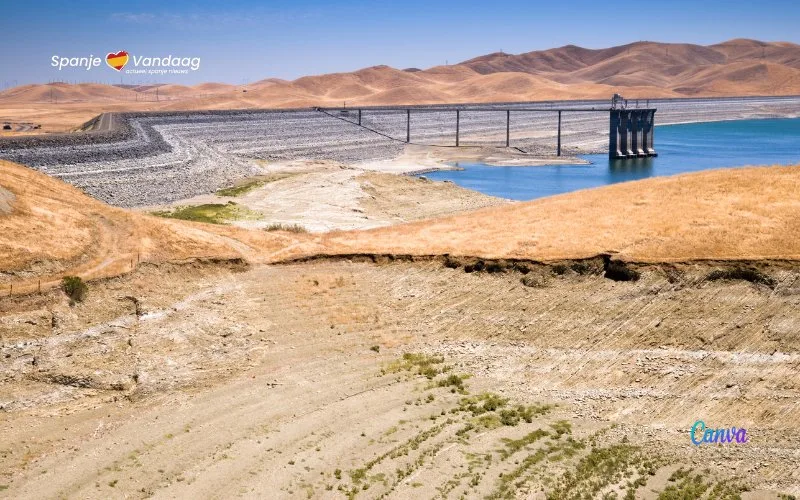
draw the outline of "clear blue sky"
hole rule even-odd
[[[408,0],[400,2],[373,0],[326,1],[306,0],[264,2],[241,0],[194,1],[174,0],[116,2],[32,0],[0,0],[0,86],[55,80],[120,82],[120,75],[104,66],[88,71],[77,69],[58,71],[49,65],[52,55],[71,57],[98,55],[124,49],[133,55],[202,57],[201,69],[191,74],[165,77],[122,75],[124,82],[167,81],[190,84],[206,81],[219,81],[237,84],[272,77],[292,79],[303,75],[352,70],[381,63],[401,68],[453,63],[497,50],[517,53],[571,44],[599,48],[642,40],[710,44],[734,38],[800,42],[800,2],[765,0],[677,0],[599,2],[591,0],[534,2],[530,1],[460,1]]]

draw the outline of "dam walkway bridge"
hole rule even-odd
[[[437,105],[345,107],[336,108],[326,107],[318,107],[314,109],[329,116],[349,122],[394,141],[410,144],[431,145],[414,141],[414,126],[419,117],[430,127],[430,120],[439,120],[443,128],[449,128],[454,135],[454,141],[449,144],[434,144],[441,147],[466,147],[462,142],[462,118],[465,113],[496,114],[495,120],[502,120],[505,127],[504,133],[505,147],[514,147],[512,139],[512,127],[515,123],[512,115],[518,116],[530,113],[557,115],[555,152],[557,156],[562,156],[562,117],[569,113],[590,113],[607,114],[609,118],[609,134],[608,149],[609,157],[615,159],[637,158],[657,156],[654,147],[654,130],[656,109],[648,107],[638,108],[618,107],[616,102],[612,101],[612,107],[541,107],[513,105]],[[403,115],[405,137],[383,131],[376,126],[374,121],[367,123],[368,118],[388,115],[386,114]]]

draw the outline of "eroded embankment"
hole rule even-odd
[[[788,260],[701,260],[665,263],[635,262],[615,259],[609,254],[602,254],[594,257],[551,261],[540,261],[525,259],[489,259],[471,256],[394,254],[319,254],[277,262],[283,265],[313,262],[339,261],[384,264],[398,262],[435,262],[451,269],[461,269],[466,273],[481,272],[490,273],[515,273],[520,275],[522,282],[528,286],[537,286],[537,277],[558,276],[570,273],[582,276],[602,276],[613,281],[638,281],[643,272],[660,274],[671,283],[687,283],[696,284],[702,281],[739,280],[773,289],[778,285],[779,275],[800,270],[800,262]]]
[[[7,350],[12,379],[27,373],[37,381],[73,386],[89,379],[91,387],[109,386],[105,381],[128,377],[126,364],[115,366],[116,361],[98,372],[63,368],[75,361],[82,367],[90,358],[67,360],[47,355],[58,371],[48,375],[43,356],[49,348],[61,350],[72,343],[102,364],[104,354],[85,342],[92,338],[108,339],[150,331],[152,319],[179,315],[196,324],[180,335],[188,335],[190,330],[201,336],[190,345],[212,341],[217,332],[249,330],[262,323],[281,324],[288,321],[303,331],[303,307],[271,309],[298,294],[306,296],[329,314],[331,329],[342,323],[360,330],[377,321],[369,338],[384,338],[385,342],[410,341],[418,334],[471,339],[535,340],[540,347],[567,348],[596,347],[601,337],[610,349],[671,345],[694,349],[792,353],[800,350],[796,304],[800,301],[800,265],[788,262],[713,262],[660,265],[630,265],[602,257],[546,263],[530,261],[502,261],[446,256],[353,256],[317,257],[255,268],[240,260],[212,260],[177,263],[144,263],[125,276],[90,281],[87,302],[74,303],[58,288],[22,296],[0,297],[0,347]],[[202,297],[234,295],[236,300],[221,299],[209,316],[187,296],[205,288]],[[300,316],[278,320],[273,315],[292,310]],[[274,299],[263,303],[260,288],[269,289]],[[242,289],[251,289],[254,297],[240,302]],[[215,362],[233,364],[241,352]],[[458,313],[469,315],[474,326],[464,324]],[[445,322],[434,328],[427,322],[436,317]],[[260,284],[257,277],[269,275],[272,282]],[[354,285],[360,293],[339,295]],[[401,328],[391,327],[396,318],[403,318]],[[266,306],[270,308],[269,319],[260,318]],[[256,308],[247,312],[247,302]],[[191,357],[207,356],[197,351]]]

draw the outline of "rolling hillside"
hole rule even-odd
[[[353,72],[306,76],[290,81],[270,77],[245,86],[210,83],[195,85],[149,85],[145,87],[55,83],[27,85],[0,92],[0,119],[15,122],[25,119],[38,120],[41,115],[32,105],[46,105],[49,114],[57,104],[75,115],[75,125],[102,111],[170,109],[174,110],[326,106],[424,104],[472,102],[530,101],[560,99],[604,99],[617,92],[631,98],[748,96],[753,95],[800,95],[800,45],[786,42],[766,42],[738,39],[708,46],[643,42],[602,49],[589,49],[571,45],[552,49],[519,54],[491,53],[456,64],[423,69],[411,68],[404,70],[382,65],[365,68]],[[69,116],[59,118],[69,124]]]

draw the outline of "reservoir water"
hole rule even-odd
[[[659,155],[655,158],[624,160],[611,160],[605,155],[586,155],[581,158],[591,161],[591,165],[563,165],[524,167],[500,167],[471,163],[457,163],[464,170],[432,172],[424,175],[432,180],[450,180],[461,186],[491,195],[518,200],[528,200],[588,188],[657,176],[663,176],[709,169],[750,165],[800,164],[800,119],[761,119],[657,126],[655,132],[655,148]]]

